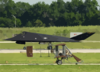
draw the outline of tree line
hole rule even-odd
[[[62,0],[53,1],[50,5],[46,4],[44,3],[46,2],[39,2],[35,4],[31,5],[28,3],[22,2],[18,2],[16,3],[12,0],[0,0],[0,27],[14,27],[15,25],[15,18],[16,20],[16,27],[41,27],[58,26],[77,26],[81,25],[85,26],[90,25],[100,25],[100,12],[97,8],[97,6],[99,6],[97,1],[95,0],[85,0],[85,2],[84,2],[81,0],[73,0],[70,2],[65,2]]]

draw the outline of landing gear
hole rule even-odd
[[[76,63],[74,64],[78,65],[78,63]]]
[[[64,57],[58,57],[56,61],[57,64],[60,65],[62,64],[62,60],[64,59]],[[59,56],[63,56],[63,54],[61,53],[59,53]],[[62,58],[60,59],[58,58]]]
[[[59,65],[63,64],[62,63],[62,60],[58,60],[55,62]]]

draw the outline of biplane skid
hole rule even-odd
[[[55,53],[55,58],[57,58],[56,63],[59,65],[63,64],[62,63],[63,58],[64,59],[68,60],[68,58],[73,57],[75,57],[73,58],[77,61],[76,64],[77,64],[83,61],[80,60],[82,59],[80,59],[71,53],[69,49],[67,48],[66,44],[57,44],[56,46],[55,44],[54,52],[55,50],[54,55]],[[58,46],[62,46],[62,53],[59,53],[59,51]]]

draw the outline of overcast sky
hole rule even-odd
[[[35,3],[42,1],[40,2],[44,1],[45,3],[50,5],[52,2],[53,1],[58,1],[56,0],[13,0],[15,3],[20,1],[23,2],[28,2],[30,5],[35,4],[37,4]],[[67,1],[71,2],[70,1],[72,0],[62,0],[66,2]],[[97,1],[100,6],[100,0],[97,0]],[[98,6],[97,8],[100,10],[100,8]],[[82,1],[84,2],[85,0]]]
[[[51,4],[53,2],[51,1],[56,1],[58,0],[12,0],[16,2],[15,3],[19,1],[26,2],[27,2],[32,5],[33,4],[37,3],[38,2],[43,1],[47,4]],[[100,5],[100,0],[97,0],[99,5]],[[72,1],[70,0],[62,0],[66,2],[67,1]],[[82,0],[84,1],[86,0]]]

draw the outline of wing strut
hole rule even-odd
[[[49,51],[52,50],[52,45],[50,41],[48,44],[48,49],[47,47],[48,50],[48,57],[50,57],[50,52]]]
[[[41,50],[41,43],[40,46],[40,57],[42,57]]]

